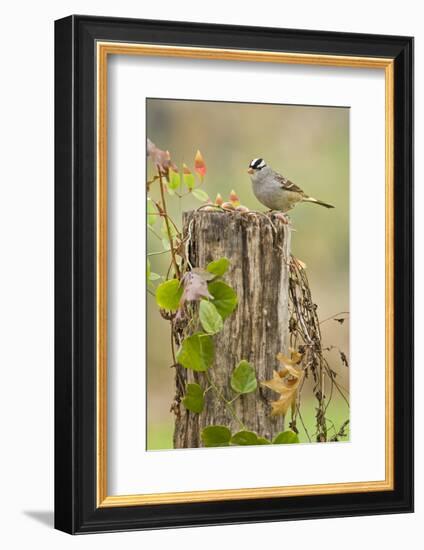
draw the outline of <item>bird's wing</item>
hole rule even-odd
[[[303,190],[295,184],[283,176],[279,175],[281,174],[276,174],[277,179],[280,184],[281,188],[285,190],[290,191],[301,194],[302,196],[306,196]]]

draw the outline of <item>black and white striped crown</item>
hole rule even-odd
[[[265,161],[261,158],[256,158],[251,161],[249,167],[255,169],[261,169],[265,167],[266,165]]]

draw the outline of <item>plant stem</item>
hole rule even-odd
[[[321,323],[318,324],[322,324],[337,317],[341,315],[349,315],[349,312],[343,311],[338,313],[337,313],[319,322]]]
[[[175,353],[174,334],[174,325],[171,319],[170,323],[171,333],[170,340],[171,338],[171,349],[173,361],[174,366],[177,365],[176,355]]]
[[[239,398],[241,394],[237,394],[234,398],[227,402],[230,404],[231,404]]]
[[[240,419],[236,413],[231,403],[227,400],[219,389],[212,380],[208,372],[206,370],[205,375],[207,380],[209,384],[214,391],[217,396],[222,400],[230,412],[234,419],[236,421],[239,423],[243,430],[247,429],[243,422]]]
[[[301,422],[304,430],[309,441],[310,442],[311,442],[311,438],[309,434],[307,429],[300,411],[300,407],[298,405],[297,407],[297,412],[299,416]]]
[[[147,253],[147,255],[148,257],[153,256],[160,255],[168,252],[171,250],[163,250],[161,251],[156,251]]]
[[[171,223],[174,227],[177,233],[180,234],[180,231],[178,227],[169,214],[161,208],[159,203],[158,203],[152,199],[155,205],[158,210],[158,212],[149,214],[151,215],[155,215],[161,217],[167,217]]]
[[[172,261],[175,273],[175,274],[179,280],[181,276],[179,268],[176,260],[175,253],[173,246],[173,242],[167,211],[165,199],[164,188],[161,172],[158,166],[158,171],[162,204],[165,215],[165,222],[168,236],[169,244],[170,242]]]

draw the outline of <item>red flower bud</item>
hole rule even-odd
[[[198,149],[197,151],[194,162],[194,168],[197,174],[202,178],[205,176],[206,172],[206,165],[202,155]]]

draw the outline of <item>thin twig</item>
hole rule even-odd
[[[154,256],[164,254],[170,252],[170,249],[166,249],[168,250],[156,251],[147,253],[147,256]]]
[[[173,247],[173,242],[168,215],[165,215],[165,221],[166,227],[171,250],[172,261],[176,277],[180,280],[181,276],[180,271],[177,263],[175,255],[175,251]],[[162,205],[164,212],[167,213],[165,197],[164,192],[164,187],[161,172],[158,166],[158,171],[159,177]]]
[[[313,390],[318,403],[316,414],[317,440],[321,442],[327,441],[327,430],[325,414],[326,407],[325,388],[325,377],[327,370],[327,365],[322,353],[321,334],[318,317],[316,311],[316,307],[312,300],[309,284],[305,271],[293,256],[290,265],[289,293],[293,310],[291,320],[291,341],[296,340],[293,336],[293,333],[298,333],[306,345],[304,350],[307,366],[305,370],[310,369],[314,379],[314,386]]]
[[[174,335],[174,324],[172,318],[170,321],[171,335],[170,333],[171,347],[171,351],[173,360],[173,364],[176,365],[177,363],[175,350]]]
[[[337,317],[341,315],[348,315],[351,313],[343,311],[335,314],[321,321],[320,320],[320,324],[322,324]]]
[[[305,424],[303,420],[303,418],[301,414],[299,405],[297,405],[297,412],[301,421],[302,426],[304,430],[309,441],[310,442],[312,441]]]
[[[160,206],[156,201],[153,201],[158,210],[158,212],[153,212],[148,215],[153,215],[165,218],[168,218],[171,223],[174,227],[178,234],[179,233],[180,233],[179,229],[175,222],[173,220],[171,216],[163,209]]]
[[[193,219],[191,219],[189,223],[188,230],[188,235],[186,240],[185,249],[185,259],[191,270],[193,267],[190,261],[189,256],[189,248],[191,241],[192,235],[191,231],[192,229]]]

